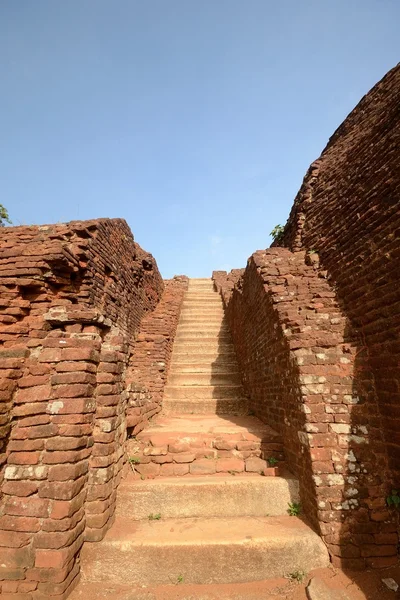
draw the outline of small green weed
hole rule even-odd
[[[395,489],[393,489],[391,493],[386,499],[387,505],[390,507],[394,507],[398,509],[400,508],[400,498],[399,491]]]
[[[140,458],[135,456],[131,456],[133,457],[129,457],[129,463],[134,464],[140,464]]]
[[[270,467],[273,467],[277,465],[279,461],[274,457],[269,457],[267,460],[268,463]]]
[[[148,518],[150,521],[155,520],[160,520],[161,518],[161,513],[158,513],[154,514],[152,513],[148,515]]]
[[[286,577],[289,579],[298,583],[302,583],[306,576],[306,573],[302,570],[297,570],[293,572],[288,574]]]
[[[184,578],[182,574],[179,574],[177,578],[177,584],[180,584],[184,582]]]
[[[282,239],[284,231],[284,226],[283,226],[279,224],[275,226],[270,233],[270,234],[274,241],[278,241],[278,242]]]
[[[302,509],[301,504],[297,502],[292,502],[294,503],[288,503],[288,507],[289,507],[287,511],[290,516],[297,516],[300,514]]]

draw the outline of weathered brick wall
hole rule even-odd
[[[144,317],[141,328],[128,369],[126,378],[128,395],[127,422],[128,429],[133,436],[139,433],[146,425],[151,417],[161,410],[161,403],[165,386],[175,337],[185,291],[188,286],[188,277],[179,276],[165,282],[165,291],[155,310]]]
[[[327,273],[348,322],[348,336],[357,341],[356,371],[354,375],[354,385],[364,389],[377,404],[377,411],[371,427],[371,453],[378,453],[382,460],[375,468],[378,474],[385,466],[387,455],[389,470],[385,472],[386,484],[380,491],[380,503],[383,520],[386,514],[385,497],[400,486],[400,289],[399,285],[400,257],[400,65],[397,65],[365,96],[331,138],[325,150],[306,176],[290,215],[281,243],[293,249],[315,249],[319,253],[322,267]],[[370,472],[370,489],[376,489],[375,476]]]
[[[216,273],[214,280],[223,297],[244,384],[250,398],[250,406],[256,415],[280,432],[283,438],[287,465],[300,479],[301,500],[304,512],[326,541],[334,564],[355,568],[393,564],[397,559],[397,543],[396,524],[385,511],[382,495],[387,469],[386,457],[382,448],[375,444],[373,456],[370,449],[376,426],[376,403],[365,386],[356,386],[354,374],[357,368],[357,347],[348,337],[346,320],[340,310],[334,291],[326,280],[326,274],[319,267],[318,254],[293,253],[283,247],[256,252],[249,260],[244,274],[232,289],[228,276],[224,282],[223,273]]]
[[[1,461],[0,546],[1,550],[0,583],[2,597],[35,598],[66,597],[77,579],[79,551],[83,540],[100,540],[112,522],[117,488],[124,460],[127,396],[125,390],[126,369],[143,316],[155,308],[163,292],[164,285],[153,258],[138,247],[124,220],[102,220],[52,226],[6,228],[0,230],[0,327]]]
[[[396,562],[397,512],[387,508],[386,496],[399,487],[400,465],[400,290],[398,283],[400,268],[399,232],[400,228],[400,68],[399,64],[369,92],[334,134],[320,158],[310,166],[297,197],[282,236],[272,246],[285,246],[294,252],[278,248],[253,255],[242,278],[232,287],[232,278],[217,272],[215,281],[225,300],[245,383],[253,399],[253,410],[284,434],[288,463],[300,478],[305,511],[322,533],[335,562],[349,567],[388,566]],[[304,251],[313,268],[304,267]]]

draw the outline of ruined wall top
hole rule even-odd
[[[136,337],[140,321],[144,313],[155,308],[164,288],[163,282],[154,258],[136,243],[126,222],[121,219],[99,219],[50,225],[9,227],[0,228],[0,285],[2,294],[8,295],[11,303],[13,296],[18,295],[24,300],[41,300],[30,307],[30,315],[43,313],[45,308],[60,306],[74,306],[96,308],[132,340]],[[8,316],[3,324],[10,332],[21,327],[25,314]]]

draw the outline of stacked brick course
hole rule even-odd
[[[322,266],[335,290],[343,312],[348,320],[348,333],[357,343],[355,386],[364,389],[376,407],[371,434],[371,454],[379,456],[373,469],[377,475],[375,483],[372,474],[369,492],[379,489],[379,496],[369,501],[381,505],[383,521],[388,515],[384,499],[400,484],[400,290],[399,286],[400,260],[399,234],[400,228],[400,65],[396,66],[368,93],[334,134],[315,166],[314,173],[307,175],[294,205],[282,240],[283,244],[295,250],[309,248],[318,249]],[[311,186],[311,194],[302,192]]]
[[[359,340],[358,349],[359,376],[370,388],[370,394],[376,397],[379,407],[379,421],[376,425],[381,431],[388,456],[390,469],[388,484],[396,489],[400,482],[400,342],[400,290],[399,286],[400,260],[399,238],[400,218],[399,204],[400,198],[400,64],[385,76],[362,100],[331,138],[324,152],[307,175],[296,199],[281,242],[294,250],[312,248],[319,252],[322,266],[327,272],[351,328],[353,336]]]
[[[5,228],[0,231],[0,367],[1,421],[0,425],[1,455],[0,542],[1,558],[0,576],[1,598],[65,598],[77,580],[79,569],[79,551],[84,540],[100,540],[112,523],[115,508],[116,490],[122,473],[126,434],[126,370],[143,317],[155,309],[163,293],[164,285],[153,258],[137,246],[124,220],[103,220],[50,226]]]
[[[171,357],[173,344],[176,333],[184,295],[188,285],[188,277],[179,276],[165,282],[165,290],[161,300],[155,310],[144,317],[141,326],[141,330],[136,342],[134,353],[130,362],[126,378],[128,394],[127,425],[132,435],[138,434],[146,425],[151,417],[161,410],[161,403]]]
[[[225,300],[245,383],[253,400],[253,410],[283,434],[288,463],[299,474],[305,511],[322,533],[335,562],[348,567],[389,566],[397,560],[397,513],[388,509],[386,499],[391,490],[399,488],[400,466],[400,344],[400,290],[398,284],[400,269],[399,233],[400,163],[400,68],[399,64],[371,90],[333,135],[320,158],[312,164],[306,175],[281,238],[272,246],[285,246],[291,250],[278,247],[252,255],[243,278],[216,273],[214,279]]]
[[[223,297],[245,386],[250,396],[250,407],[257,415],[282,435],[287,465],[299,478],[302,505],[305,513],[322,535],[328,546],[334,563],[353,568],[393,564],[397,559],[397,543],[396,524],[385,510],[382,494],[385,474],[385,456],[375,443],[375,455],[371,456],[371,441],[376,433],[376,405],[364,388],[356,389],[354,385],[355,360],[357,349],[347,338],[347,323],[339,308],[333,291],[319,268],[317,254],[294,253],[282,247],[255,253],[249,260],[246,271],[233,290],[229,279],[223,280],[223,273],[217,273],[214,280]],[[375,460],[382,466],[377,472]]]

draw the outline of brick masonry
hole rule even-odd
[[[132,435],[138,434],[146,425],[151,417],[161,410],[161,405],[164,387],[166,382],[173,346],[184,296],[188,286],[188,277],[179,276],[165,282],[165,290],[161,300],[154,311],[146,315],[142,320],[140,333],[136,341],[135,350],[130,361],[126,378],[128,395],[127,422],[128,429]]]
[[[113,521],[117,488],[125,461],[125,442],[127,434],[127,406],[130,401],[126,380],[141,352],[140,327],[145,322],[145,334],[154,331],[168,336],[167,348],[173,344],[175,310],[179,312],[182,281],[163,282],[153,258],[136,244],[124,220],[99,220],[38,227],[0,228],[0,386],[1,402],[0,443],[1,487],[0,508],[1,596],[29,599],[66,597],[79,578],[79,551],[84,541],[100,541]],[[156,345],[148,362],[142,366],[140,381],[144,386],[153,380],[151,364],[168,360],[168,351]],[[169,315],[167,326],[156,328],[154,314]],[[149,384],[150,403],[160,403],[161,383],[158,387],[158,396]],[[148,418],[148,410],[143,402],[137,426]]]
[[[245,272],[214,273],[215,284],[223,295],[245,384],[252,399],[254,412],[283,434],[287,462],[299,476],[304,510],[328,544],[334,564],[355,568],[388,566],[397,562],[398,512],[387,508],[386,499],[391,490],[399,488],[400,454],[400,344],[399,234],[400,158],[400,66],[396,66],[368,93],[331,138],[321,157],[311,165],[296,199],[282,237],[271,249],[255,253],[249,260]]]

